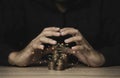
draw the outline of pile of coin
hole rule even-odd
[[[62,44],[58,44],[52,47],[53,51],[52,49],[53,52],[51,53],[53,53],[50,60],[49,59],[48,65],[48,69],[51,70],[63,70],[67,68],[67,55],[64,51],[64,50],[66,47],[66,45]]]
[[[32,60],[32,64],[36,64],[34,65],[39,64],[41,65],[42,64],[48,64],[48,69],[51,70],[63,70],[67,68],[68,66],[68,54],[66,53],[66,49],[70,48],[68,46],[68,44],[58,43],[58,44],[51,46],[50,46],[44,50],[35,50],[33,54],[34,54],[34,56]],[[42,57],[44,57],[46,55],[49,54],[47,57],[47,59],[43,59]]]

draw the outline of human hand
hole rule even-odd
[[[100,66],[104,64],[105,60],[102,54],[93,49],[92,47],[83,36],[80,32],[80,31],[74,28],[71,28],[67,27],[69,28],[64,28],[60,30],[62,36],[68,35],[68,34],[73,36],[67,39],[66,38],[64,42],[68,44],[74,42],[77,44],[74,46],[72,46],[71,50],[65,51],[76,56],[79,60],[79,61],[83,62],[83,63],[88,65],[89,66],[96,67]]]
[[[49,28],[45,28],[40,34],[41,35],[39,35],[34,39],[22,50],[18,52],[12,52],[9,56],[9,63],[13,65],[22,66],[27,66],[31,64],[32,63],[34,62],[31,62],[33,58],[34,57],[38,56],[41,57],[42,55],[42,53],[37,51],[37,54],[35,51],[36,49],[40,51],[44,49],[45,45],[44,47],[44,44],[49,44],[53,45],[57,43],[58,42],[54,40],[47,37],[55,36],[58,37],[56,36],[60,36],[59,29],[60,31],[60,28],[54,27],[47,27]]]

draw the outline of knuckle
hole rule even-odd
[[[77,37],[73,37],[72,40],[77,40],[78,38]]]
[[[79,33],[79,30],[75,29],[75,32],[78,33]]]
[[[42,42],[44,40],[43,37],[40,37],[39,40],[39,42]]]
[[[48,30],[50,28],[48,27],[46,28],[44,28],[44,30]]]
[[[37,40],[34,39],[30,42],[33,43]]]
[[[77,38],[78,40],[82,40],[84,38],[82,36],[78,36]]]
[[[84,50],[84,47],[82,46],[79,47],[81,48],[79,49]]]
[[[80,36],[80,40],[83,40],[84,39],[83,36]]]
[[[38,47],[36,46],[38,45],[34,44],[32,46],[34,49]]]
[[[49,43],[53,42],[51,40],[51,39],[45,40]]]
[[[46,31],[43,31],[41,34],[41,36],[45,36],[46,35]]]
[[[38,41],[35,39],[33,39],[30,44],[32,46]]]

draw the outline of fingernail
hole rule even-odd
[[[60,36],[60,33],[57,33],[57,36]]]
[[[61,35],[64,35],[64,32],[61,32]]]
[[[54,44],[58,43],[56,41],[52,41],[53,45]]]
[[[65,40],[65,43],[69,43],[69,41],[67,40]]]
[[[72,47],[72,50],[75,50],[75,47]]]
[[[60,30],[60,28],[55,28],[58,30]]]
[[[42,51],[44,48],[44,46],[42,44],[41,47]]]

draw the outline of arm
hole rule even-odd
[[[24,12],[22,6],[20,7],[16,6],[16,3],[13,3],[18,1],[11,2],[14,0],[12,0],[7,2],[6,0],[5,1],[4,3],[4,0],[3,0],[3,4],[4,4],[2,8],[0,8],[0,10],[3,10],[0,13],[0,17],[3,17],[1,18],[0,19],[1,20],[0,23],[0,53],[1,53],[0,56],[0,64],[4,65],[7,64],[15,65],[20,66],[27,66],[29,65],[31,60],[33,56],[33,53],[34,49],[43,49],[44,45],[43,47],[42,43],[50,43],[55,40],[48,39],[45,37],[49,36],[53,36],[55,35],[56,37],[56,33],[58,35],[60,34],[55,32],[59,31],[59,28],[53,28],[55,27],[49,28],[47,28],[48,33],[47,31],[46,33],[46,29],[37,37],[28,44],[29,40],[27,37],[26,33],[26,29],[24,23],[25,25],[24,21],[25,17],[24,19]],[[54,45],[57,42],[53,42]],[[56,29],[57,29],[56,31],[52,31]],[[19,2],[18,4],[20,5]],[[50,33],[53,32],[55,33]],[[9,64],[8,62],[9,59]]]
[[[80,61],[89,66],[96,67],[100,66],[104,64],[105,60],[104,56],[99,52],[92,48],[92,47],[83,36],[79,31],[79,30],[72,28],[64,28],[62,29],[61,30],[61,35],[64,36],[68,34],[70,34],[74,36],[72,37],[71,37],[65,40],[65,44],[66,43],[76,42],[76,45],[74,46],[72,46],[71,51],[69,50],[70,51],[65,51],[67,52],[74,55],[75,56],[80,60],[78,61]]]
[[[68,34],[74,35],[73,36],[73,37],[66,39],[65,42],[66,43],[76,42],[76,46],[74,46],[71,48],[71,52],[69,49],[68,53],[70,53],[76,56],[79,60],[80,61],[89,66],[95,67],[102,66],[120,65],[120,60],[119,62],[120,58],[119,56],[120,54],[120,36],[118,27],[117,27],[118,25],[111,26],[109,24],[108,26],[104,26],[104,29],[102,30],[105,30],[104,33],[100,33],[102,34],[102,37],[98,40],[101,40],[100,42],[102,43],[100,44],[99,43],[98,41],[99,46],[100,45],[103,46],[98,48],[100,49],[94,49],[87,41],[79,31],[79,30],[72,28],[65,28],[61,29],[61,35],[64,36]],[[108,28],[109,26],[109,30]]]
[[[49,44],[53,45],[57,43],[55,40],[48,38],[46,37],[51,36],[59,36],[60,35],[58,31],[59,31],[59,28],[53,27],[48,27],[50,28],[46,28],[39,34],[41,35],[39,35],[28,44],[24,49],[20,51],[17,51],[10,53],[8,60],[9,58],[9,63],[13,65],[22,66],[27,66],[33,63],[35,63],[31,60],[35,57],[34,56],[36,57],[36,55],[40,57],[42,56],[42,54],[40,51],[37,55],[35,51],[36,49],[40,50],[43,50],[44,49],[44,45],[42,44],[46,43],[44,44]]]
[[[119,29],[120,23],[120,17],[119,13],[120,14],[118,10],[119,6],[118,7],[117,1],[102,0],[104,1],[103,7],[102,5],[101,12],[102,16],[100,17],[102,17],[101,22],[102,29],[101,36],[98,41],[103,42],[98,45],[100,45],[99,49],[96,49],[92,48],[92,46],[88,43],[84,37],[80,32],[78,29],[70,28],[65,28],[61,30],[61,32],[63,36],[69,34],[73,35],[74,36],[70,39],[64,41],[67,43],[74,42],[76,42],[77,45],[72,48],[72,54],[73,54],[79,58],[79,60],[86,64],[91,66],[94,67],[103,66],[120,65],[120,60],[119,62],[120,58],[119,59],[120,51],[120,36],[119,32],[120,33]]]

